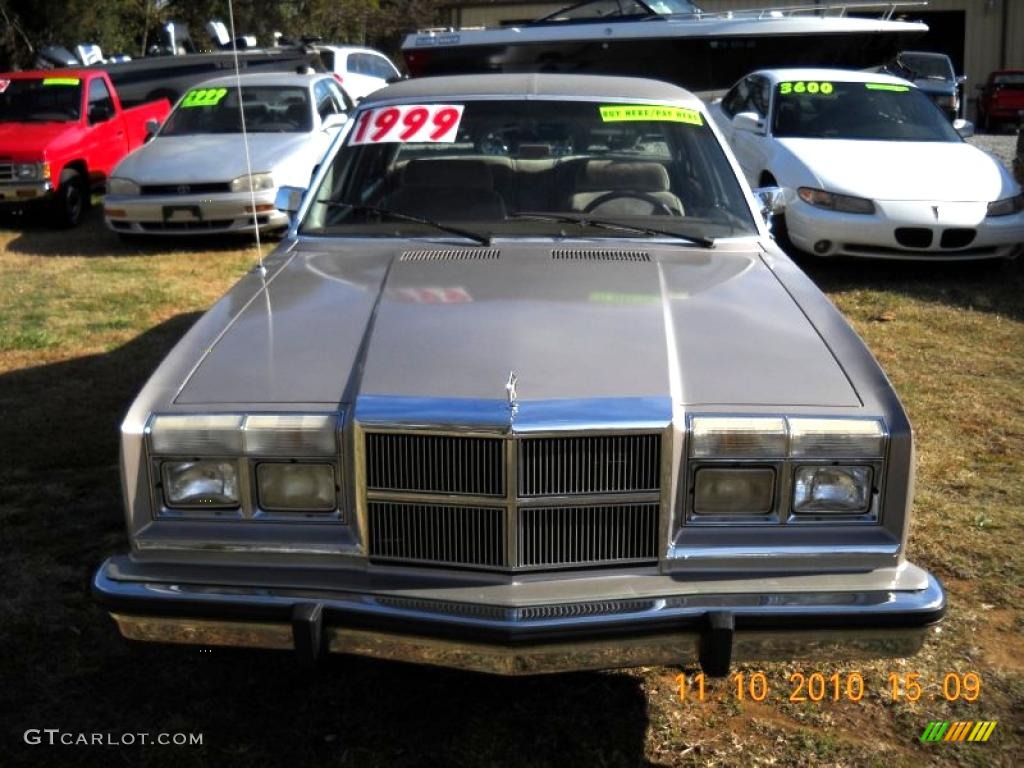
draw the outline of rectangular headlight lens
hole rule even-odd
[[[783,418],[711,417],[694,417],[691,424],[691,456],[698,458],[753,458],[785,456],[787,435]]]
[[[202,508],[233,508],[239,506],[238,481],[238,470],[235,462],[223,460],[201,460],[203,461],[163,462],[162,469],[165,501],[168,507]]]
[[[867,512],[870,506],[872,473],[870,467],[850,466],[799,466],[794,477],[793,511],[797,514],[862,514]]]
[[[798,457],[846,458],[850,457],[869,458],[877,458],[883,456],[884,432],[880,421],[871,419],[789,418],[790,438],[790,456]]]
[[[260,507],[270,510],[312,511],[330,511],[336,508],[334,469],[330,464],[261,463],[257,469],[257,479]]]
[[[774,471],[769,468],[705,468],[696,471],[694,509],[694,515],[767,515],[772,511],[774,494]]]
[[[150,425],[150,439],[153,452],[158,454],[231,455],[242,453],[241,415],[231,414],[210,414],[208,415],[161,415],[154,418]]]
[[[246,417],[244,432],[245,452],[250,455],[293,456],[304,456],[313,455],[332,456],[336,451],[336,422],[331,414],[254,414]]]

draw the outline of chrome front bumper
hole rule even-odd
[[[710,674],[725,674],[732,661],[906,657],[920,649],[931,625],[943,618],[946,597],[937,579],[923,572],[923,588],[909,590],[809,591],[736,592],[703,590],[622,597],[520,605],[449,600],[375,591],[250,587],[151,580],[127,558],[113,558],[98,569],[93,582],[94,595],[110,611],[124,637],[144,641],[293,650],[313,659],[326,651],[508,675],[523,675],[636,666],[699,664]]]

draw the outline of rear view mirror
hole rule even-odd
[[[322,119],[322,130],[332,130],[343,126],[347,123],[349,118],[347,114],[343,113],[332,113]]]
[[[283,186],[278,189],[275,200],[275,207],[279,210],[287,213],[293,216],[297,213],[301,205],[302,199],[306,191],[304,188]]]
[[[953,127],[962,138],[969,138],[975,135],[975,128],[973,122],[963,119],[955,119],[952,124]]]
[[[756,112],[740,112],[734,116],[732,121],[734,129],[753,133],[763,135],[765,134],[765,127],[764,122]]]

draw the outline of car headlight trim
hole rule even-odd
[[[269,511],[306,512],[331,512],[337,508],[334,466],[322,463],[264,462],[256,466],[258,500],[260,508]]]
[[[875,213],[875,203],[869,199],[835,193],[821,189],[809,187],[799,187],[798,192],[799,197],[806,203],[818,208],[837,212],[869,215]]]
[[[122,177],[110,177],[107,182],[107,194],[114,195],[136,196],[141,193],[140,185],[134,181],[130,179]]]
[[[856,465],[798,465],[794,471],[792,508],[795,515],[862,515],[869,513],[872,500],[872,467]]]
[[[995,217],[1011,215],[1024,211],[1024,191],[1014,196],[995,201],[989,203],[987,209],[987,217]]]
[[[229,187],[231,192],[257,192],[272,189],[275,187],[272,173],[261,172],[259,173],[248,174],[235,178],[230,182]]]
[[[240,504],[238,467],[237,462],[229,459],[196,459],[183,461],[166,461],[160,464],[165,505],[172,509],[236,509]]]

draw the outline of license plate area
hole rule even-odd
[[[163,206],[163,219],[165,223],[192,223],[201,222],[202,219],[199,206]]]

